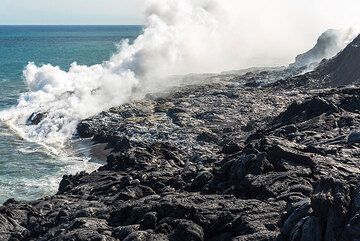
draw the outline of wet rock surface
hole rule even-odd
[[[80,123],[78,127],[79,137],[92,138],[95,143],[104,143],[111,152],[104,166],[90,174],[83,172],[73,176],[64,176],[56,195],[31,202],[20,202],[9,199],[0,209],[0,240],[113,240],[136,241],[140,240],[199,241],[205,240],[216,241],[236,240],[241,241],[266,241],[270,240],[287,241],[354,241],[360,238],[360,187],[359,183],[360,163],[360,89],[355,87],[331,89],[306,89],[305,85],[290,88],[279,85],[270,85],[260,88],[243,86],[250,78],[246,75],[201,85],[187,86],[166,93],[149,95],[145,98],[110,110]]]
[[[27,120],[26,124],[29,125],[37,125],[46,117],[47,113],[32,113],[30,117]]]

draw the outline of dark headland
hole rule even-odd
[[[107,163],[97,171],[90,174],[80,173],[74,176],[63,176],[57,195],[30,202],[21,202],[10,199],[0,209],[0,240],[83,241],[228,241],[355,241],[360,239],[360,89],[360,35],[342,51],[330,60],[323,60],[314,71],[302,75],[302,69],[295,66],[263,71],[255,71],[244,74],[229,73],[210,77],[205,83],[177,88],[166,93],[147,95],[145,99],[120,106],[81,122],[78,127],[79,137],[92,138],[95,143],[104,143],[112,153],[107,158]],[[304,54],[296,59],[306,62]]]

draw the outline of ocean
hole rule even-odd
[[[28,88],[24,81],[22,72],[29,62],[33,62],[39,66],[50,63],[64,70],[68,70],[71,64],[75,62],[80,65],[94,65],[107,60],[116,52],[120,42],[124,39],[134,40],[142,31],[142,26],[0,26],[0,111],[15,107],[22,92],[26,92]],[[40,143],[30,141],[23,138],[5,123],[0,121],[0,204],[12,197],[18,200],[32,200],[55,193],[62,176],[66,174],[73,174],[79,171],[85,170],[92,171],[99,165],[99,161],[87,156],[80,150],[73,150],[72,155],[58,155],[48,151],[46,147]]]

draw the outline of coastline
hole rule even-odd
[[[322,61],[314,71],[302,75],[289,69],[251,72],[237,76],[227,75],[211,77],[208,83],[187,85],[159,95],[150,94],[145,97],[111,109],[81,122],[77,128],[79,137],[94,141],[102,154],[104,149],[111,151],[104,166],[91,173],[82,172],[63,177],[56,195],[29,202],[21,202],[11,199],[0,205],[0,240],[54,241],[75,240],[84,241],[117,240],[132,241],[270,241],[314,241],[329,240],[346,241],[358,239],[360,227],[359,217],[360,207],[360,86],[360,70],[354,61],[360,58],[360,36],[333,59]]]
[[[102,113],[79,124],[78,129],[81,138],[92,138],[101,150],[106,146],[113,153],[107,157],[107,163],[91,174],[81,172],[74,176],[63,176],[57,195],[30,202],[20,202],[10,199],[0,208],[1,228],[0,238],[5,241],[16,237],[20,240],[158,240],[225,240],[289,240],[294,235],[305,237],[322,231],[321,226],[335,225],[328,214],[336,215],[338,235],[348,235],[348,223],[355,214],[350,207],[357,195],[357,159],[348,156],[357,154],[357,141],[350,143],[351,128],[360,127],[355,106],[343,104],[359,96],[360,89],[354,88],[338,89],[321,89],[305,87],[294,88],[275,84],[263,88],[242,86],[244,79],[234,78],[207,84],[188,86],[172,91],[166,96],[151,95],[140,101],[135,101]],[[334,198],[341,197],[335,206],[324,192]],[[342,151],[335,151],[341,147]]]

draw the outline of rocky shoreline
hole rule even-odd
[[[239,78],[227,81],[198,86],[188,86],[160,96],[150,95],[145,99],[115,108],[84,121],[78,127],[79,135],[85,138],[92,137],[97,143],[105,143],[112,153],[107,159],[107,164],[92,174],[80,173],[74,176],[65,176],[61,182],[57,195],[32,202],[7,201],[0,209],[0,240],[212,240],[356,240],[358,233],[357,214],[359,210],[358,189],[360,133],[354,131],[360,128],[360,89],[354,88],[319,90],[281,90],[277,87],[251,88],[236,84]]]
[[[201,85],[184,86],[166,93],[148,95],[144,99],[111,109],[81,122],[78,127],[79,138],[90,138],[97,143],[102,143],[111,154],[107,158],[107,164],[91,174],[83,172],[73,176],[64,176],[56,195],[31,202],[20,202],[10,199],[0,209],[0,240],[35,240],[48,241],[65,240],[184,241],[270,241],[355,241],[360,239],[360,188],[359,183],[360,165],[360,87],[319,88],[320,84],[315,81],[316,71],[305,75],[281,79],[283,69],[265,72],[254,72],[229,78],[229,76]],[[260,80],[274,77],[280,80],[272,84],[266,83],[259,87]],[[325,70],[324,63],[318,69]]]

